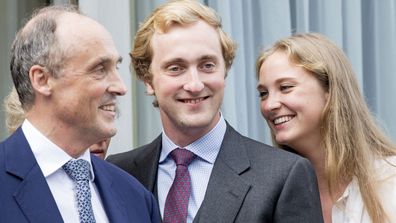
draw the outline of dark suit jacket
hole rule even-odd
[[[63,222],[61,215],[43,174],[37,163],[21,128],[19,128],[16,132],[3,142],[0,143],[0,222],[16,222],[20,223],[27,222],[48,223]],[[110,222],[160,222],[160,218],[158,206],[153,195],[149,192],[135,179],[128,174],[116,167],[94,156],[91,156],[93,167],[95,174],[95,183],[98,189],[105,210]]]
[[[217,158],[215,162],[203,202],[193,222],[212,223],[229,222],[254,223],[276,222],[281,223],[318,223],[323,222],[319,194],[315,174],[311,165],[307,160],[291,153],[268,146],[243,136],[227,124],[227,129]],[[151,143],[131,151],[114,155],[108,157],[108,161],[114,163],[134,176],[152,192],[156,192],[156,185],[158,162],[162,145],[160,136]]]

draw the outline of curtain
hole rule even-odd
[[[383,0],[379,1],[371,0],[289,0],[207,0],[202,2],[215,9],[222,18],[224,30],[238,43],[237,56],[227,78],[225,95],[222,107],[222,113],[228,122],[243,134],[260,141],[271,144],[268,128],[260,113],[255,66],[256,59],[260,52],[278,39],[295,33],[310,32],[318,32],[327,36],[343,49],[350,60],[358,79],[362,91],[371,110],[381,125],[394,141],[396,140],[396,115],[392,113],[396,110],[396,87],[396,75],[392,73],[396,68],[396,0]],[[138,82],[136,90],[136,104],[134,112],[136,112],[138,133],[136,143],[140,145],[150,142],[162,129],[158,110],[151,105],[152,97],[146,96],[144,86]],[[139,24],[156,6],[165,1],[135,1],[136,16],[135,25]]]

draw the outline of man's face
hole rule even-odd
[[[178,135],[185,134],[183,135],[193,134],[195,137],[204,135],[214,127],[220,118],[219,110],[223,99],[225,82],[225,66],[218,35],[216,31],[213,27],[202,21],[199,21],[187,26],[174,25],[165,34],[155,33],[152,39],[153,57],[150,69],[153,75],[152,84],[146,83],[147,92],[155,95],[159,105],[160,113],[164,129],[167,135],[174,139]]]
[[[118,73],[117,66],[121,59],[116,49],[110,34],[101,26],[92,20],[87,18],[75,16],[67,20],[70,25],[64,23],[60,23],[61,28],[58,32],[59,40],[61,46],[67,49],[68,58],[64,61],[63,68],[58,75],[58,78],[51,78],[50,82],[53,89],[51,97],[51,101],[53,108],[53,114],[58,121],[61,128],[72,128],[74,133],[83,137],[90,141],[97,142],[115,135],[116,131],[114,123],[116,115],[116,95],[125,95],[126,89]],[[69,20],[77,19],[77,21],[71,21]]]

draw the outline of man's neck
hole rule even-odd
[[[30,123],[32,125],[45,137],[63,150],[69,155],[74,158],[81,156],[91,144],[87,143],[85,138],[80,135],[82,134],[77,134],[70,129],[66,128],[57,122],[52,122],[48,120],[42,120],[38,118],[27,115],[26,118]],[[52,125],[51,123],[55,123],[57,125]]]

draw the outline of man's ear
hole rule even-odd
[[[147,95],[155,95],[155,92],[153,87],[151,86],[153,85],[147,82],[145,82],[146,90]]]
[[[51,77],[47,69],[46,68],[39,65],[34,65],[30,68],[29,73],[29,77],[33,88],[35,92],[42,94],[47,96],[51,94],[51,87],[49,83],[49,80]]]

